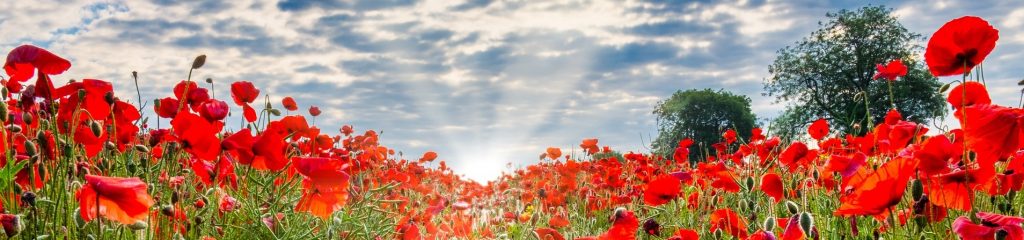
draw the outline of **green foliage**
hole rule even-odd
[[[691,147],[690,160],[698,160],[707,153],[712,144],[722,141],[721,134],[727,129],[735,129],[741,138],[749,137],[756,119],[750,108],[750,100],[747,96],[733,94],[723,90],[716,91],[709,89],[698,90],[691,89],[684,91],[677,91],[670,98],[660,102],[653,112],[658,120],[659,134],[652,144],[655,153],[665,156],[671,156],[679,141],[685,138],[692,138],[695,144]]]
[[[805,126],[818,118],[827,118],[835,128],[846,133],[860,134],[867,130],[870,122],[878,123],[891,107],[888,81],[882,80],[872,80],[877,64],[884,64],[894,59],[902,59],[908,68],[908,74],[892,83],[895,108],[911,121],[922,122],[945,114],[944,102],[937,90],[941,85],[927,70],[920,58],[922,47],[917,44],[922,38],[920,34],[911,32],[898,22],[891,9],[880,6],[868,6],[855,11],[844,10],[826,15],[830,21],[818,24],[822,27],[794,45],[781,49],[769,70],[771,75],[764,83],[765,95],[776,97],[776,102],[788,104],[785,112],[774,121],[772,132],[786,138],[802,134]],[[864,126],[858,129],[855,125]]]

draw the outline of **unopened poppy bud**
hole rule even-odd
[[[130,225],[128,225],[129,228],[133,230],[143,230],[147,228],[148,228],[148,224],[144,221],[136,221],[136,222]]]
[[[913,200],[917,201],[921,200],[921,199],[923,195],[923,187],[922,183],[918,180],[914,178],[911,182],[911,189]]]
[[[139,78],[138,77],[138,72],[136,71],[132,71],[132,77],[135,79]]]
[[[814,169],[814,171],[812,173],[813,178],[815,179],[819,179],[820,175],[819,171],[816,169]]]
[[[812,215],[808,212],[804,212],[800,216],[799,221],[801,229],[806,233],[811,233],[811,232],[813,225],[813,219]]]
[[[768,216],[763,223],[762,227],[764,230],[769,232],[773,231],[776,225],[776,221],[774,217]]]
[[[92,132],[94,136],[99,137],[102,135],[102,126],[96,121],[90,121],[89,124],[90,129]]]
[[[180,195],[178,191],[174,191],[173,193],[172,191],[171,203],[173,204],[177,204],[180,200]]]
[[[205,63],[206,59],[206,55],[198,55],[194,60],[192,64],[192,69],[198,69],[202,67]]]
[[[32,156],[36,156],[37,152],[37,149],[34,143],[30,141],[26,141],[24,145],[26,154],[27,155],[30,157]]]
[[[0,117],[3,117],[3,119],[0,119],[0,121],[2,121],[6,122],[7,118],[7,116],[9,113],[6,102],[2,101],[0,101]]]
[[[270,109],[269,111],[272,115],[276,116],[280,116],[281,114],[281,112],[277,109]]]
[[[116,99],[114,96],[113,92],[109,92],[104,95],[104,100],[105,100],[107,104],[115,104],[113,103],[117,100]]]
[[[168,216],[174,216],[174,207],[170,205],[165,205],[160,208],[160,211],[163,215]]]
[[[2,94],[2,96],[8,96],[9,91],[7,87],[3,87],[1,91],[0,89],[0,94]]]
[[[748,206],[748,201],[745,199],[741,199],[739,202],[739,206],[742,208],[747,208]]]
[[[749,190],[753,189],[755,182],[755,180],[751,177],[748,176],[745,181],[747,189]]]
[[[722,239],[723,236],[723,232],[721,228],[719,228],[714,231],[714,235],[715,239]]]
[[[138,144],[134,146],[134,149],[139,152],[145,153],[149,153],[150,151],[150,150],[147,146],[140,144]]]
[[[154,99],[154,102],[155,108],[159,108],[161,106],[160,102],[161,103],[160,99]]]
[[[943,85],[937,90],[941,93],[943,93],[945,92],[950,88],[951,84],[952,83],[947,83]]]
[[[786,201],[786,203],[785,203],[788,210],[791,214],[797,214],[799,211],[799,206],[794,202],[790,201]]]
[[[207,78],[206,81],[207,83],[212,84],[213,82],[212,78]]]
[[[21,197],[22,203],[34,207],[36,202],[37,196],[34,192],[29,191],[25,191],[27,192],[22,193]]]
[[[33,119],[32,115],[28,112],[23,112],[22,115],[23,120],[25,123],[26,124],[32,124],[34,119]]]
[[[272,106],[269,102],[265,104],[265,109],[272,109]]]
[[[196,225],[202,225],[204,221],[200,216],[195,216],[194,219],[193,219]]]

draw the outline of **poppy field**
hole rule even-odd
[[[410,159],[381,144],[380,133],[345,124],[341,129],[319,129],[314,123],[321,110],[286,97],[277,102],[250,81],[234,81],[227,90],[191,77],[207,62],[205,54],[182,66],[183,80],[154,101],[134,96],[115,96],[112,82],[86,78],[65,82],[52,80],[73,66],[71,62],[43,48],[26,44],[10,50],[5,63],[0,118],[0,224],[7,239],[644,239],[1024,239],[1024,197],[1017,196],[1024,185],[1024,108],[993,104],[980,67],[999,39],[999,31],[982,18],[966,16],[941,25],[929,38],[924,58],[932,75],[946,78],[942,91],[959,126],[945,132],[905,119],[898,108],[890,109],[883,120],[865,127],[867,135],[842,135],[824,118],[809,124],[801,141],[784,142],[768,129],[755,128],[748,139],[728,129],[704,159],[690,159],[693,141],[682,139],[671,156],[639,152],[618,153],[598,140],[582,136],[578,148],[551,147],[540,153],[540,161],[484,183],[463,179],[432,151]],[[901,58],[877,64],[876,81],[898,82],[908,71]],[[243,111],[229,112],[233,105]],[[237,114],[239,122],[227,121]]]

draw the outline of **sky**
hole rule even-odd
[[[534,163],[546,147],[562,147],[564,152],[577,151],[582,138],[594,138],[618,151],[643,151],[658,131],[652,111],[658,101],[681,89],[724,89],[751,97],[753,110],[762,122],[776,117],[785,106],[763,95],[762,84],[777,50],[809,36],[828,13],[872,4],[892,7],[900,22],[912,31],[928,37],[945,22],[964,15],[980,15],[1001,31],[998,45],[985,62],[985,76],[996,104],[1017,105],[1019,91],[1015,84],[1024,74],[1024,1],[912,1],[716,1],[630,0],[588,1],[566,0],[524,1],[484,0],[296,0],[98,1],[64,0],[60,1],[0,1],[0,49],[11,49],[22,44],[38,45],[72,61],[72,68],[54,80],[92,78],[112,81],[121,99],[137,99],[131,71],[139,71],[142,101],[170,96],[172,85],[186,78],[194,56],[207,54],[207,64],[195,72],[193,79],[213,78],[215,95],[227,100],[231,81],[252,81],[277,107],[284,96],[294,97],[303,110],[314,104],[324,111],[314,122],[328,133],[336,133],[340,125],[351,124],[359,131],[378,130],[383,144],[402,152],[407,159],[417,159],[424,151],[436,151],[456,173],[477,181],[493,180],[503,171]],[[143,114],[154,117],[150,107]],[[943,83],[956,78],[940,78]]]

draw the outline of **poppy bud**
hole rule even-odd
[[[808,212],[804,212],[800,216],[799,221],[801,229],[806,233],[810,233],[812,229],[813,225],[813,220],[814,222],[812,215]]]
[[[919,180],[915,179],[914,179],[912,180],[911,181],[911,188],[912,196],[915,201],[921,200],[923,196],[923,188],[922,184]]]
[[[795,215],[796,214],[799,212],[799,206],[794,202],[790,201],[786,201],[786,203],[785,203],[787,208],[790,213]]]
[[[161,103],[160,99],[154,99],[154,104],[155,108],[159,109],[161,104]]]
[[[160,208],[160,212],[164,215],[167,216],[174,216],[174,207],[170,205],[165,205]]]
[[[22,129],[19,125],[10,125],[9,127],[8,125],[8,130],[12,132],[13,133],[19,133],[23,130]]]
[[[722,239],[723,236],[723,232],[721,228],[719,228],[714,231],[714,235],[715,239]]]
[[[202,225],[204,220],[199,216],[195,216],[194,219],[193,219],[196,225]]]
[[[23,120],[25,123],[26,124],[30,125],[34,122],[33,121],[32,115],[28,112],[23,112],[22,115]]]
[[[751,177],[748,176],[746,179],[745,183],[748,190],[752,190],[754,186],[755,182],[755,180]]]
[[[173,204],[177,204],[180,200],[180,195],[178,191],[174,191],[172,192],[171,203]]]
[[[113,92],[109,92],[104,95],[104,100],[105,100],[107,104],[114,104],[116,100],[116,99],[114,96]]]
[[[762,227],[764,230],[769,232],[773,231],[776,225],[776,221],[774,217],[768,216],[763,223]]]
[[[22,203],[23,203],[30,206],[35,206],[37,195],[33,192],[29,191],[25,191],[27,192],[22,193],[21,197]]]
[[[644,232],[648,234],[653,236],[657,236],[660,235],[660,224],[658,223],[652,218],[645,221],[643,225]]]
[[[281,114],[281,112],[277,109],[270,109],[269,111],[272,115],[276,116],[280,116]]]
[[[212,78],[207,78],[206,81],[207,83],[212,84],[213,82]]]
[[[136,71],[132,71],[132,77],[137,80],[138,76],[138,72]]]
[[[941,93],[943,93],[945,92],[950,88],[951,84],[952,83],[947,83],[943,85],[937,90]]]
[[[26,155],[30,156],[28,157],[36,156],[37,152],[37,149],[34,143],[30,141],[26,141],[24,145],[25,149]]]
[[[202,67],[205,63],[206,59],[206,55],[198,55],[194,60],[192,64],[192,69],[198,69]]]
[[[136,221],[136,222],[130,225],[128,225],[129,228],[133,230],[143,230],[147,228],[148,228],[148,224],[144,221]]]
[[[150,150],[147,146],[140,144],[136,145],[135,144],[134,149],[137,151],[143,153],[149,153],[150,151]]]
[[[7,117],[9,113],[6,102],[2,101],[0,101],[0,118],[0,122],[6,122],[8,118]]]
[[[111,150],[113,150],[112,151],[117,149],[117,147],[113,142],[109,141],[108,140],[105,144],[106,149]]]
[[[1,91],[0,89],[0,94],[2,94],[2,96],[8,96],[9,90],[7,89],[9,88],[3,87]]]
[[[102,126],[96,121],[90,121],[89,124],[90,129],[94,135],[94,136],[99,137],[102,135]]]

